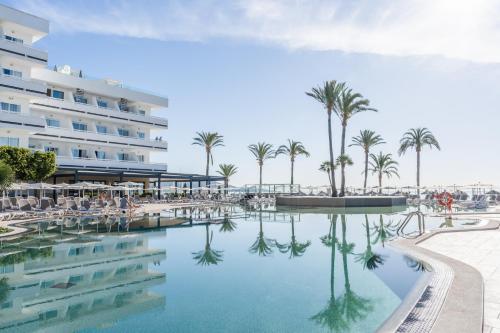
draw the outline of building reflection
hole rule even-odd
[[[165,305],[165,296],[150,292],[149,288],[165,282],[165,274],[156,272],[149,268],[150,264],[157,264],[166,258],[166,251],[149,249],[148,241],[153,233],[100,234],[90,233],[74,235],[65,233],[61,236],[56,228],[54,232],[48,231],[37,237],[25,237],[3,244],[0,255],[0,278],[6,278],[9,288],[0,305],[0,332],[31,332],[39,330],[54,332],[69,332],[97,326],[112,326],[118,319]]]

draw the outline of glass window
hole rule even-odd
[[[95,155],[97,159],[101,160],[105,160],[106,158],[106,153],[103,151],[95,151]],[[94,252],[96,252],[95,249],[94,247]]]
[[[52,280],[48,280],[50,281],[43,281],[40,283],[40,287],[43,289],[46,289],[52,287],[54,285],[54,281]]]
[[[60,121],[56,119],[48,118],[47,117],[46,122],[47,126],[52,127],[58,127],[56,128],[60,127]]]
[[[5,302],[0,305],[0,308],[3,309],[12,308],[13,306],[13,301],[7,301],[9,302]]]
[[[64,99],[64,92],[62,91],[56,90],[52,90],[50,96],[54,98],[60,99]]]
[[[118,133],[120,136],[124,136],[128,137],[129,135],[129,130],[127,129],[122,128],[118,128]]]
[[[146,111],[144,110],[139,109],[138,112],[140,115],[145,115],[146,113]]]
[[[19,138],[11,137],[0,137],[0,146],[6,146],[19,147]]]
[[[129,159],[129,155],[126,153],[118,153],[117,156],[119,161],[128,161]]]
[[[10,76],[19,77],[17,78],[22,78],[22,72],[7,68],[3,68],[3,75]]]
[[[125,267],[120,267],[122,268],[118,268],[115,273],[115,275],[119,275],[124,274],[127,272],[127,268]]]
[[[93,252],[96,253],[100,253],[104,252],[104,248],[103,245],[98,245],[94,246]]]
[[[82,149],[72,149],[72,157],[75,158],[88,158],[87,151]]]
[[[97,99],[98,108],[99,107],[104,108],[108,108],[108,102],[103,100]]]
[[[59,153],[59,149],[57,147],[45,146],[44,148],[45,152],[54,152],[58,157]]]
[[[6,265],[0,266],[0,274],[6,274],[14,272],[14,266],[13,264],[10,264]]]
[[[9,41],[20,43],[22,44],[24,42],[23,39],[17,38],[12,36],[6,35],[4,35],[4,38]]]
[[[77,275],[75,276],[71,276],[69,279],[69,283],[71,283],[75,284],[83,280],[83,275]]]
[[[144,162],[145,158],[144,159],[144,155],[137,155],[137,160],[140,162]]]
[[[13,112],[20,112],[21,110],[21,106],[17,104],[8,103],[4,102],[1,102],[0,105],[1,105],[1,109],[2,111]]]
[[[74,96],[74,98],[75,102],[85,104],[89,103],[88,102],[87,98],[83,96],[79,96],[78,95]]]
[[[72,123],[74,131],[87,131],[87,124],[73,121]]]
[[[107,127],[102,125],[96,125],[96,127],[97,133],[106,134],[107,134]]]
[[[94,273],[93,276],[93,280],[102,279],[104,276],[105,275],[103,271],[98,271]]]
[[[138,130],[137,135],[139,139],[145,139],[145,132],[139,132]]]

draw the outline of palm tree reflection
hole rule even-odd
[[[213,232],[209,233],[209,223],[205,224],[206,230],[206,235],[205,248],[200,251],[192,253],[193,259],[197,261],[197,264],[204,266],[215,265],[223,261],[223,251],[217,250],[211,248],[211,243],[213,239]]]
[[[290,252],[289,258],[298,257],[302,256],[310,245],[311,245],[311,241],[307,241],[303,243],[301,243],[296,240],[294,228],[294,216],[290,216],[291,220],[291,230],[292,234],[291,237],[291,241],[288,243],[282,244],[276,243],[276,245],[281,253],[286,253]]]
[[[378,225],[374,225],[374,230],[373,235],[377,235],[376,236],[372,243],[374,245],[380,242],[381,242],[383,247],[385,247],[385,242],[395,236],[395,229],[392,223],[385,224],[382,215],[380,215],[379,218],[379,223]]]
[[[406,261],[407,266],[416,272],[430,272],[432,269],[430,265],[423,261],[405,255],[404,257],[405,263]]]
[[[221,226],[219,230],[221,232],[232,232],[237,229],[237,224],[229,218],[229,214],[225,213],[224,216]]]
[[[259,233],[257,238],[253,244],[249,247],[249,252],[253,254],[257,253],[260,256],[267,256],[272,254],[274,249],[271,249],[277,245],[276,240],[272,239],[266,238],[263,231],[262,216],[262,206],[259,212]]]
[[[366,235],[367,243],[365,251],[361,253],[356,255],[356,262],[361,262],[364,269],[368,268],[368,270],[373,270],[377,268],[385,262],[385,257],[376,253],[374,253],[371,246],[370,231],[369,223],[367,214],[365,214],[365,224],[364,224],[366,231]]]

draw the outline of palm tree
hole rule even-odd
[[[377,110],[369,107],[370,103],[368,99],[363,98],[361,94],[352,92],[352,89],[344,89],[340,95],[340,97],[337,101],[337,108],[334,109],[341,122],[342,129],[341,144],[341,150],[340,154],[345,156],[345,144],[346,128],[349,120],[355,115],[362,112],[368,111],[372,111],[377,112]],[[345,188],[345,163],[340,163],[341,171],[341,181],[340,196],[344,196]]]
[[[328,127],[329,147],[330,161],[331,165],[334,165],[333,142],[332,136],[331,115],[335,110],[337,106],[341,93],[345,90],[345,83],[340,83],[334,80],[324,82],[323,87],[319,86],[316,88],[312,88],[311,92],[306,92],[306,95],[310,96],[323,105],[327,112],[328,120]],[[335,197],[337,196],[337,192],[335,180],[335,172],[334,168],[330,168],[331,178],[331,186],[332,196]]]
[[[354,243],[347,243],[346,236],[346,219],[344,214],[341,215],[342,231],[342,244],[338,244],[338,248],[342,255],[345,286],[345,291],[341,302],[346,322],[355,322],[367,316],[367,314],[373,310],[373,306],[371,301],[360,296],[354,293],[351,288],[349,277],[347,258],[347,254],[352,254],[354,247]]]
[[[387,224],[384,223],[383,217],[380,213],[379,218],[379,223],[378,225],[374,225],[373,230],[374,228],[372,235],[376,235],[376,237],[372,242],[373,246],[374,245],[378,243],[381,242],[383,247],[385,247],[385,242],[395,236],[395,228],[392,224],[391,222]]]
[[[437,140],[432,133],[428,129],[424,127],[425,128],[413,128],[409,130],[405,133],[400,141],[400,147],[397,153],[401,156],[408,150],[413,148],[417,153],[417,192],[420,196],[420,162],[421,164],[420,155],[423,147],[428,146],[432,149],[434,147],[440,150],[440,146]]]
[[[193,253],[193,259],[197,261],[197,264],[204,266],[215,265],[223,261],[223,251],[217,250],[211,248],[211,244],[213,239],[213,232],[209,234],[209,223],[205,224],[206,230],[206,234],[205,247],[203,250]]]
[[[225,188],[224,192],[226,195],[228,190],[229,184],[229,178],[237,173],[238,168],[235,165],[231,164],[219,164],[219,170],[216,172],[220,174],[220,175],[224,177],[224,188]]]
[[[237,224],[229,218],[229,214],[224,214],[224,217],[220,227],[219,231],[224,232],[231,232],[237,229]]]
[[[331,167],[336,168],[336,165],[332,165],[330,161],[325,161],[321,163],[319,170],[324,172],[327,173],[329,181],[330,186],[332,186],[331,169],[333,168]]]
[[[287,155],[290,157],[291,167],[291,179],[290,184],[293,185],[294,183],[294,166],[295,158],[300,155],[305,155],[303,156],[309,157],[310,156],[309,152],[308,152],[300,141],[295,141],[288,139],[288,144],[286,145],[282,145],[277,149],[276,154],[277,155],[282,154]]]
[[[370,171],[378,174],[379,193],[382,193],[382,178],[385,174],[389,179],[394,175],[399,177],[397,165],[398,165],[398,162],[392,159],[392,154],[384,154],[380,151],[378,155],[370,154],[371,161],[370,162]]]
[[[257,238],[255,242],[249,247],[249,252],[253,254],[257,253],[260,256],[267,256],[272,254],[273,250],[272,248],[276,246],[276,240],[272,239],[266,238],[263,231],[262,216],[262,206],[259,212],[259,233]]]
[[[386,257],[373,252],[371,246],[370,232],[370,228],[367,214],[365,214],[365,224],[364,224],[366,232],[366,237],[367,243],[365,251],[363,253],[357,254],[356,262],[361,262],[363,265],[363,269],[368,268],[368,270],[373,270],[377,268],[384,263]]]
[[[303,243],[301,243],[296,240],[294,226],[294,216],[291,216],[291,240],[290,242],[286,244],[282,244],[276,243],[276,245],[278,249],[281,253],[286,253],[290,252],[289,258],[298,257],[302,256],[310,245],[311,245],[311,241],[307,241]]]
[[[0,160],[0,190],[2,193],[2,198],[4,198],[5,194],[5,192],[14,181],[14,178],[15,174],[11,167],[7,164],[4,162]]]
[[[349,330],[349,324],[345,319],[343,315],[343,311],[341,299],[337,299],[335,296],[335,253],[335,245],[337,241],[336,236],[336,226],[338,215],[333,215],[330,220],[330,228],[328,234],[320,238],[323,244],[331,249],[330,262],[330,293],[328,302],[325,308],[310,318],[312,320],[318,324],[329,329],[331,332],[345,332]]]
[[[358,146],[362,148],[364,152],[365,156],[364,167],[364,180],[363,193],[366,194],[367,181],[368,173],[368,162],[370,150],[374,146],[385,143],[381,136],[370,130],[362,130],[358,136],[352,138],[352,143],[348,146]]]
[[[218,134],[217,132],[197,132],[197,137],[193,138],[193,145],[197,145],[205,147],[206,157],[206,176],[209,177],[209,165],[213,163],[213,158],[212,151],[214,147],[224,146],[223,141],[223,136]]]
[[[276,156],[276,152],[273,148],[274,145],[263,142],[258,142],[260,143],[249,145],[248,148],[255,157],[259,166],[259,195],[261,194],[262,188],[262,171],[263,165],[265,160],[277,157]]]

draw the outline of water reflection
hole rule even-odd
[[[397,225],[395,225],[392,221],[388,223],[384,223],[383,215],[381,213],[379,216],[379,222],[378,224],[374,224],[373,229],[373,234],[375,237],[374,241],[373,239],[373,244],[381,243],[383,247],[385,246],[385,242],[395,237],[396,233]]]
[[[221,221],[221,226],[219,230],[221,232],[232,232],[236,230],[237,226],[237,225],[234,221],[230,219],[229,214],[225,213],[224,216],[222,223]]]
[[[425,262],[421,260],[420,260],[406,255],[405,254],[404,259],[408,267],[417,272],[431,272],[432,270],[431,266]]]
[[[364,225],[366,234],[366,247],[365,251],[356,255],[356,262],[361,262],[364,269],[368,268],[368,270],[373,270],[384,264],[385,258],[383,255],[378,254],[373,251],[372,248],[370,229],[368,218],[368,214],[365,214],[365,221]]]
[[[198,265],[207,266],[212,265],[216,265],[223,261],[223,251],[214,249],[211,246],[213,238],[213,231],[209,231],[209,223],[205,223],[205,246],[203,250],[197,252],[191,253],[193,254],[193,258],[197,263]]]
[[[249,252],[253,254],[257,253],[260,256],[268,256],[274,253],[273,248],[277,246],[276,240],[268,238],[264,235],[263,226],[262,213],[262,209],[258,213],[259,225],[259,232],[257,238],[253,244],[249,247]]]
[[[295,230],[294,226],[295,222],[295,218],[292,214],[290,217],[291,221],[291,242],[282,244],[276,243],[276,245],[281,253],[289,253],[289,258],[299,257],[303,255],[311,244],[311,241],[301,242],[303,243],[297,241],[295,235]]]

